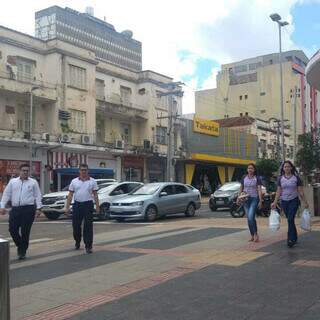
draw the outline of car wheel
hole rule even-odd
[[[60,217],[60,213],[56,212],[45,212],[44,215],[50,220],[56,220]]]
[[[98,217],[100,218],[98,219],[110,219],[110,210],[109,212],[110,205],[109,203],[105,203],[100,206],[100,213]]]
[[[214,204],[213,200],[211,198],[209,201],[209,207],[211,211],[216,211],[217,209],[217,208]]]
[[[245,213],[244,207],[241,204],[240,206],[236,205],[230,208],[230,212],[232,216],[232,217],[236,218],[240,218],[244,217]]]
[[[119,222],[124,222],[125,220],[125,218],[116,218],[116,221]]]
[[[185,210],[185,215],[188,217],[193,217],[195,214],[196,208],[195,210],[195,205],[192,203],[190,203],[187,207],[186,212]]]
[[[146,210],[145,215],[145,221],[152,222],[156,220],[157,216],[157,208],[154,206],[153,205],[149,206]]]

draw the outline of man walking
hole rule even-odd
[[[79,251],[81,242],[82,232],[81,228],[83,219],[84,220],[83,233],[83,237],[87,254],[92,253],[93,233],[93,214],[94,206],[93,201],[95,201],[97,215],[100,212],[98,196],[97,194],[98,186],[95,180],[88,175],[88,164],[81,164],[79,170],[80,170],[78,178],[73,179],[69,187],[69,193],[66,205],[66,213],[69,215],[72,198],[74,199],[72,216],[73,234],[75,242],[75,249]]]
[[[6,211],[5,207],[10,200],[12,207],[9,218],[9,231],[14,242],[17,247],[18,258],[21,260],[25,259],[27,250],[29,245],[29,240],[31,228],[35,218],[35,215],[40,216],[42,204],[41,201],[41,192],[37,181],[29,176],[30,172],[30,168],[28,164],[22,164],[20,167],[20,176],[16,178],[11,179],[5,189],[1,201],[0,210],[0,214],[4,215]]]

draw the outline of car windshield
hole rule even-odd
[[[240,183],[228,183],[224,185],[219,188],[219,191],[238,191],[240,187]]]
[[[97,187],[99,187],[98,194],[103,193],[109,192],[113,190],[115,185],[117,184],[113,183],[109,183],[111,184],[103,185]]]
[[[98,186],[98,190],[104,189],[112,185],[115,185],[115,183],[109,182],[110,183],[106,183],[100,184]]]
[[[130,194],[137,195],[150,195],[155,193],[160,187],[160,185],[158,184],[146,184],[148,185],[144,185],[137,189],[133,192]]]

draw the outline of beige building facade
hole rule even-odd
[[[223,65],[217,76],[217,88],[197,91],[195,95],[195,112],[196,116],[214,120],[227,118],[237,117],[246,115],[253,118],[258,119],[272,127],[274,122],[280,118],[280,87],[279,58],[278,54],[270,54]],[[314,89],[307,84],[305,80],[305,69],[308,59],[302,51],[296,50],[284,52],[282,58],[283,69],[284,115],[286,130],[286,139],[285,143],[290,150],[294,143],[294,136],[310,130],[318,125],[318,114],[316,93]]]
[[[168,96],[162,95],[173,89],[168,86],[173,81],[169,77],[150,71],[134,71],[110,63],[97,58],[94,52],[64,41],[53,39],[44,41],[0,26],[0,173],[3,180],[9,179],[16,171],[19,164],[30,160],[30,100],[32,91],[33,105],[32,116],[33,173],[39,179],[43,191],[48,191],[53,182],[55,190],[63,187],[63,179],[56,179],[56,172],[76,166],[81,162],[87,162],[90,167],[111,169],[113,176],[119,180],[137,180],[141,181],[164,180],[165,162],[167,152],[168,112]],[[174,148],[178,151],[181,144],[179,135],[180,127],[176,124],[173,129],[174,135]],[[174,95],[173,108],[174,113],[181,114],[181,97]]]

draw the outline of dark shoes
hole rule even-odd
[[[17,251],[18,259],[20,260],[24,260],[26,257],[26,252],[18,248],[17,247]]]
[[[298,242],[296,241],[288,240],[287,245],[290,249],[291,248]]]
[[[75,250],[79,250],[80,248],[80,243],[75,243]]]
[[[92,247],[86,247],[86,252],[87,254],[91,254],[93,251],[92,252]]]

